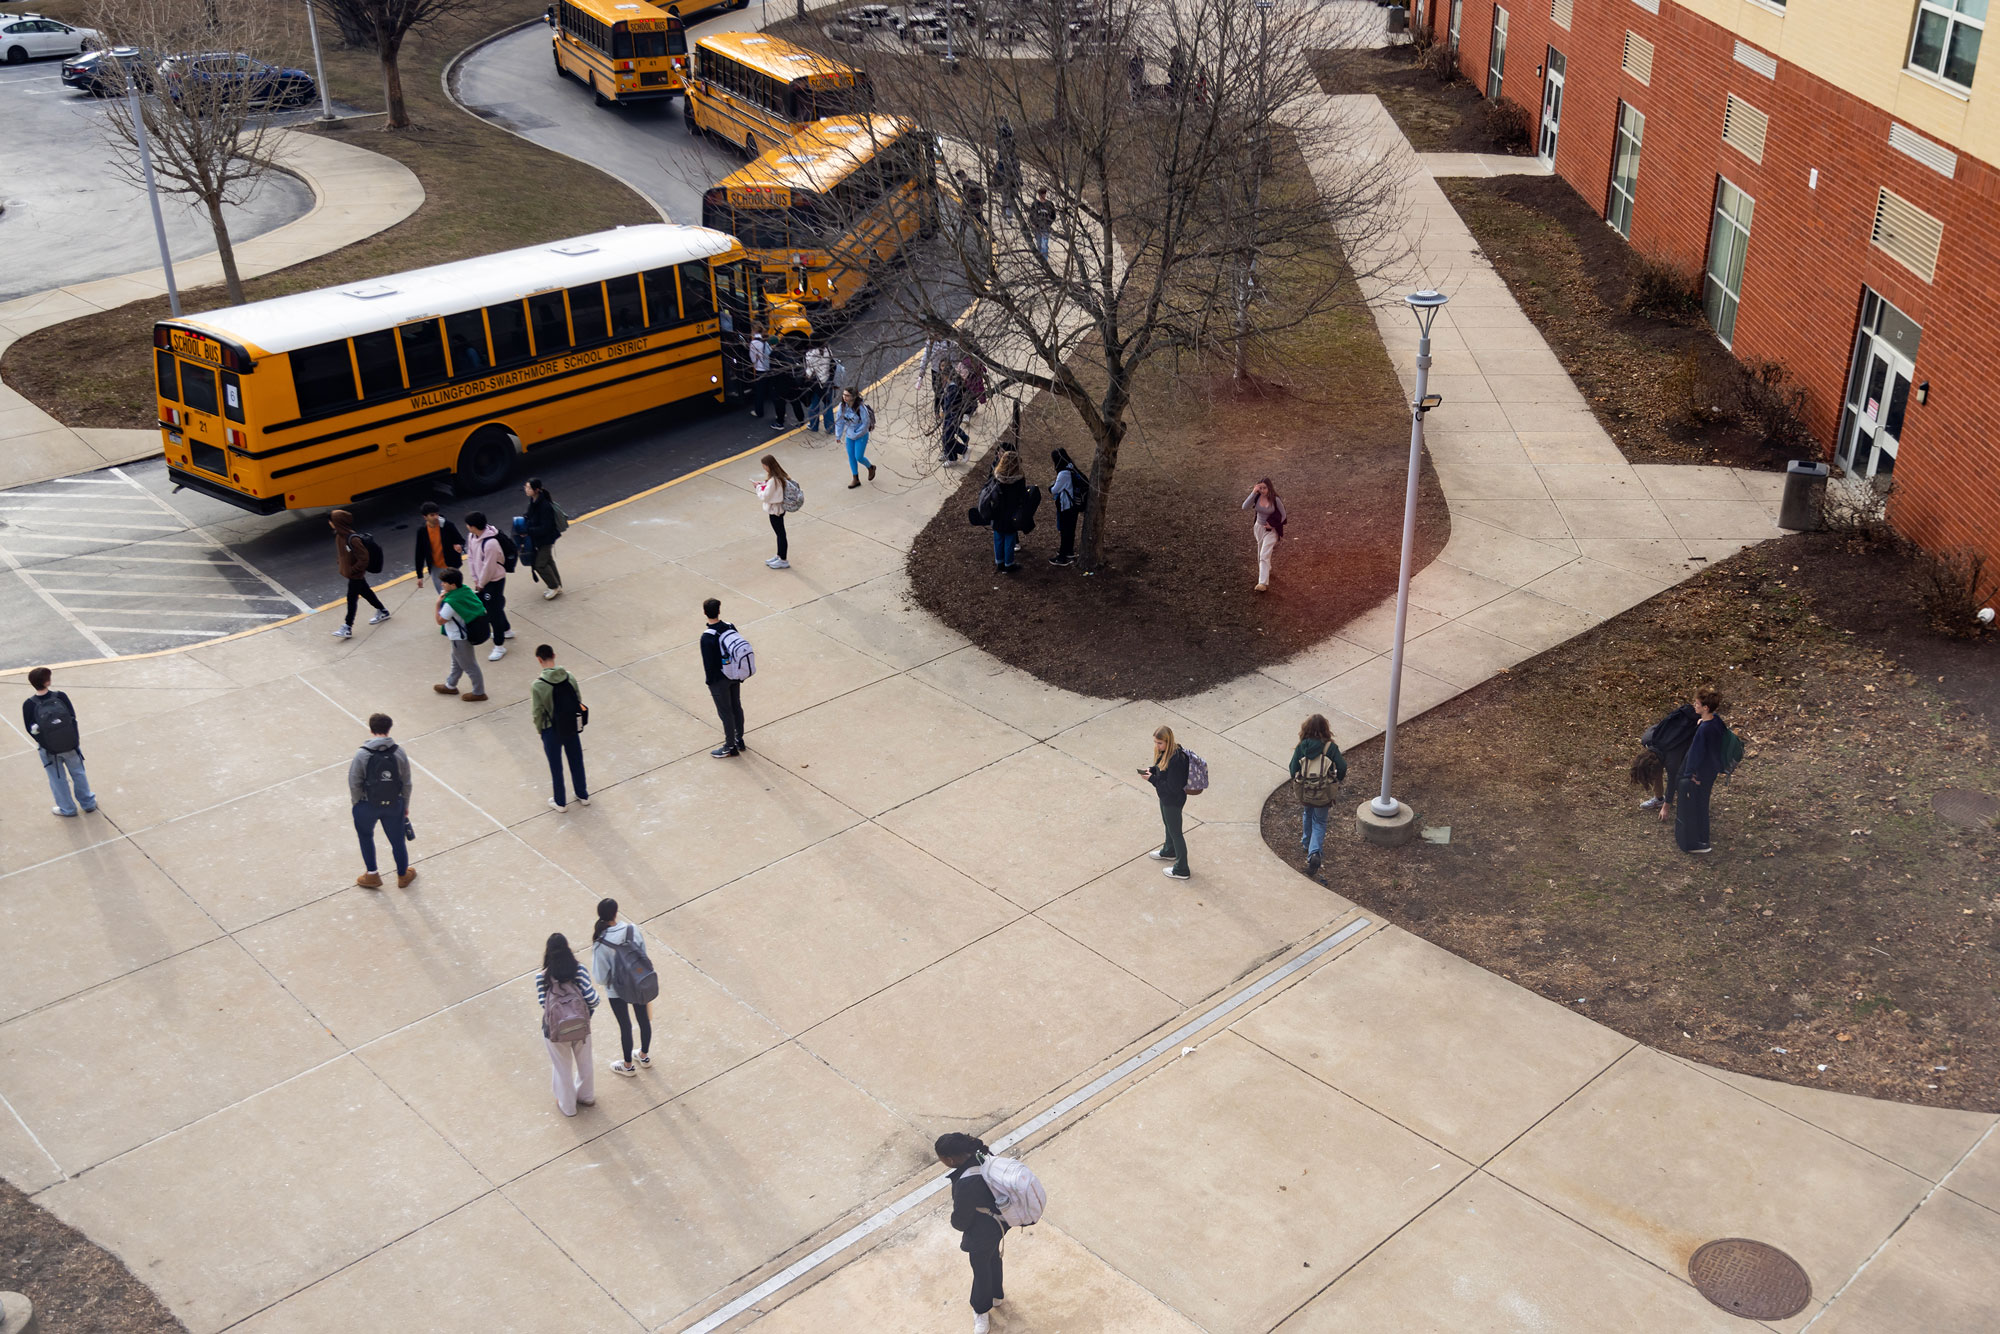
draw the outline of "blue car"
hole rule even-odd
[[[201,53],[173,56],[161,62],[158,68],[159,86],[177,100],[196,88],[207,89],[203,96],[218,96],[218,100],[243,98],[253,105],[283,107],[304,106],[318,96],[314,79],[303,70],[271,65],[240,53]]]
[[[125,46],[114,48],[97,48],[67,60],[61,65],[60,78],[64,85],[96,97],[124,95],[128,80],[137,79],[143,92],[148,86],[157,57],[139,48]]]

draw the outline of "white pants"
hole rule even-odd
[[[1259,568],[1258,583],[1262,585],[1268,585],[1271,577],[1271,565],[1272,557],[1279,540],[1277,533],[1257,520],[1253,520],[1253,537],[1257,548]]]
[[[566,1117],[576,1115],[578,1104],[590,1105],[594,1103],[594,1068],[591,1039],[587,1036],[580,1041],[565,1043],[544,1040],[551,1060],[553,1090],[560,1109]]]

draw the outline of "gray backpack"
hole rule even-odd
[[[660,993],[657,974],[644,947],[634,939],[631,931],[627,930],[622,941],[606,941],[612,952],[611,982],[620,1000],[629,1003],[652,1003]]]
[[[581,1041],[590,1036],[591,1012],[580,984],[574,979],[563,981],[548,979],[544,990],[542,1032],[548,1041],[562,1043]]]

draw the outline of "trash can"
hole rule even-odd
[[[1407,8],[1402,5],[1393,5],[1388,8],[1387,16],[1387,31],[1393,34],[1407,32],[1409,27],[1408,14]]]
[[[1795,531],[1816,530],[1822,526],[1822,511],[1829,470],[1828,463],[1795,460],[1789,462],[1778,523],[1779,528]]]

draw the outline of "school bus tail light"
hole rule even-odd
[[[240,448],[247,445],[247,437],[245,433],[233,427],[225,428],[226,441],[228,445]]]

